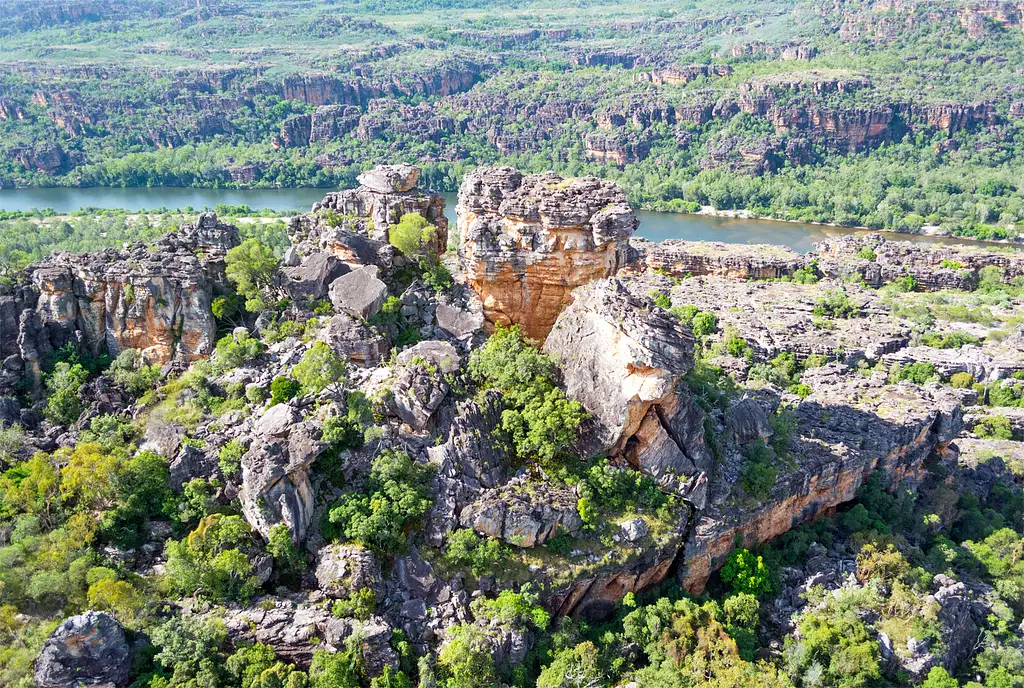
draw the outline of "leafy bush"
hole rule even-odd
[[[289,377],[279,376],[274,378],[271,384],[271,405],[275,405],[279,403],[283,403],[295,397],[299,392],[301,388],[300,384],[295,380]]]
[[[254,545],[251,529],[240,516],[213,514],[202,519],[196,529],[181,541],[169,540],[166,545],[168,582],[172,590],[181,595],[199,595],[217,601],[236,600],[245,601],[259,588],[248,552]]]
[[[731,552],[726,563],[721,570],[721,576],[723,581],[731,586],[733,591],[740,594],[747,594],[759,597],[766,595],[773,589],[773,582],[771,574],[762,556],[754,554],[743,548],[738,548]]]
[[[769,495],[777,480],[777,472],[773,465],[774,453],[761,439],[757,439],[744,445],[743,450],[745,460],[740,473],[740,484],[747,496],[754,500],[763,500]]]
[[[871,261],[875,261],[877,258],[877,254],[871,247],[865,246],[860,249],[857,254],[857,257],[866,260]]]
[[[115,382],[121,385],[133,396],[138,397],[152,389],[160,377],[160,367],[155,365],[145,365],[140,352],[135,349],[126,349],[121,351],[111,364],[108,370]]]
[[[556,371],[554,362],[523,337],[516,326],[509,328],[498,327],[483,346],[470,355],[469,374],[482,390],[497,389],[503,394],[502,428],[511,438],[518,457],[524,461],[534,460],[551,461],[561,457],[578,434],[580,426],[586,415],[581,403],[567,399],[563,391],[554,382]]]
[[[448,640],[437,656],[437,669],[438,685],[447,688],[492,688],[496,685],[497,675],[493,656],[488,638],[483,629],[471,624],[461,624],[450,628],[447,634]]]
[[[225,258],[226,276],[235,285],[237,293],[245,299],[246,310],[255,313],[266,309],[265,292],[271,284],[278,262],[271,248],[251,237],[228,251]]]
[[[70,364],[66,362],[58,362],[46,380],[47,400],[44,413],[47,419],[56,424],[68,426],[74,424],[78,419],[81,413],[80,389],[88,379],[88,373],[81,364]]]
[[[944,349],[960,348],[966,345],[975,345],[980,343],[979,339],[968,333],[956,331],[943,334],[932,332],[928,332],[923,335],[920,341],[921,345]]]
[[[481,576],[494,573],[499,570],[508,557],[508,548],[495,538],[481,538],[471,528],[457,530],[449,534],[445,554],[446,559],[451,567],[469,567],[475,576]]]
[[[225,336],[217,342],[215,354],[217,362],[222,370],[230,370],[246,364],[263,353],[264,349],[263,343],[257,339],[249,337],[248,332],[241,332]]]
[[[326,343],[317,342],[304,353],[300,362],[295,365],[291,372],[292,377],[300,384],[304,394],[317,394],[332,385],[344,381],[347,370],[346,362],[333,353]],[[275,389],[272,383],[272,395]]]
[[[1013,440],[1013,433],[1009,418],[1003,415],[990,415],[982,419],[973,427],[972,432],[981,438],[988,439]]]
[[[652,299],[655,305],[663,309],[668,310],[672,309],[672,303],[669,295],[662,291],[652,291],[651,294]]]
[[[959,373],[954,373],[950,378],[950,383],[952,387],[959,389],[970,389],[975,384],[975,380],[972,374],[965,372],[961,372]]]
[[[402,548],[405,543],[407,529],[424,516],[430,508],[429,488],[431,468],[415,462],[404,452],[397,450],[386,450],[373,460],[364,491],[346,493],[330,508],[328,517],[335,533],[347,539],[357,541],[381,551],[393,552]]]
[[[405,255],[414,258],[422,257],[436,236],[436,228],[418,213],[405,213],[398,223],[390,227],[388,236],[389,242]]]
[[[861,310],[850,298],[844,289],[833,289],[825,293],[817,302],[813,310],[813,314],[820,317],[827,317],[841,319],[847,319],[857,317]]]
[[[376,593],[370,588],[363,587],[353,592],[347,598],[335,600],[332,604],[332,615],[341,618],[352,618],[360,620],[366,620],[376,611],[377,603]]]
[[[218,450],[218,464],[222,474],[226,477],[232,477],[239,472],[241,459],[246,450],[243,444],[237,439],[231,439]]]
[[[917,384],[924,384],[930,381],[938,380],[938,373],[933,364],[926,362],[916,362],[905,365],[894,363],[889,372],[889,382],[894,384],[901,381],[908,380]]]
[[[439,293],[451,289],[454,285],[454,280],[452,275],[445,265],[439,262],[425,258],[421,258],[419,262],[423,283],[429,288]]]

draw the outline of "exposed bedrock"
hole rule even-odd
[[[418,213],[436,228],[432,249],[439,255],[447,249],[448,225],[444,210],[444,200],[441,195],[420,190],[416,186],[421,168],[411,165],[384,165],[359,175],[359,188],[326,194],[324,199],[314,204],[312,210],[315,215],[333,213],[331,224],[320,222],[315,236],[323,248],[346,260],[359,250],[374,254],[380,247],[352,247],[354,239],[348,235],[354,232],[375,241],[387,243],[389,229],[408,213]],[[374,262],[361,255],[356,262]]]
[[[223,260],[227,250],[239,243],[236,227],[218,222],[214,213],[201,214],[197,223],[165,236],[152,250],[141,244],[122,250],[110,249],[98,253],[77,255],[58,253],[29,269],[30,280],[38,296],[34,310],[22,312],[19,338],[21,354],[30,370],[37,371],[41,360],[51,351],[69,342],[94,356],[105,353],[113,357],[126,348],[138,349],[152,363],[162,364],[172,361],[190,362],[211,354],[215,343],[216,325],[211,310],[212,299],[226,288]]]
[[[703,413],[694,405],[682,380],[693,363],[693,337],[678,319],[654,305],[649,298],[630,294],[620,281],[614,278],[585,285],[575,290],[573,303],[560,315],[544,346],[544,351],[554,357],[560,367],[568,396],[581,402],[591,416],[583,433],[581,452],[585,457],[605,453],[623,460],[701,508],[704,504],[712,458],[704,443]]]
[[[890,387],[881,373],[870,378],[851,374],[848,368],[834,364],[811,370],[803,378],[815,392],[795,407],[796,431],[789,448],[793,460],[791,466],[780,468],[778,478],[768,497],[756,503],[730,495],[728,470],[718,477],[709,508],[699,515],[683,554],[678,574],[681,583],[691,592],[700,593],[712,572],[722,564],[738,539],[747,547],[753,547],[778,536],[801,523],[810,521],[853,499],[858,488],[875,471],[881,474],[883,486],[890,490],[901,483],[912,487],[925,473],[924,462],[930,455],[954,459],[958,449],[950,443],[963,427],[961,396],[957,391],[935,385],[922,388],[906,382]]]
[[[629,240],[639,223],[619,185],[594,178],[564,179],[553,172],[526,176],[509,167],[478,168],[467,174],[460,189],[458,211],[460,262],[470,285],[478,292],[483,303],[485,316],[489,324],[519,324],[528,336],[543,341],[563,308],[570,302],[573,288],[612,275],[626,262]]]
[[[637,251],[637,259],[629,265],[630,272],[640,272],[648,268],[676,276],[703,276],[708,275],[743,280],[755,280],[776,279],[791,275],[808,262],[805,256],[785,247],[765,244],[727,244],[720,242],[700,242],[671,239],[658,243],[634,238],[630,243]]]

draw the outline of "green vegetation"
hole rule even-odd
[[[502,428],[511,438],[520,461],[539,460],[549,462],[563,458],[570,444],[576,437],[586,415],[581,404],[566,398],[564,391],[555,384],[555,363],[522,336],[518,327],[498,328],[482,347],[472,352],[469,363],[469,374],[479,387],[481,393],[492,388],[502,393]]]
[[[245,299],[245,307],[250,312],[256,313],[261,312],[266,308],[265,291],[270,285],[278,261],[271,248],[257,240],[249,238],[227,252],[225,261],[227,278],[234,284],[238,294]]]

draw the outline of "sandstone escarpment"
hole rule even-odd
[[[920,290],[956,289],[972,290],[978,283],[980,271],[988,266],[998,268],[1004,280],[1024,275],[1024,258],[1011,251],[1001,251],[963,246],[945,246],[888,240],[879,234],[863,236],[850,235],[817,243],[815,249],[819,269],[827,276],[839,279],[856,274],[874,288],[908,275],[914,276]]]
[[[223,260],[227,250],[239,242],[236,227],[220,223],[213,213],[201,215],[197,223],[165,237],[152,249],[140,244],[124,250],[110,249],[100,253],[80,255],[58,253],[29,269],[31,283],[38,296],[34,309],[22,313],[19,338],[20,352],[29,368],[37,373],[42,357],[69,342],[93,356],[104,354],[114,357],[125,348],[139,349],[146,360],[158,364],[179,361],[187,363],[211,354],[215,342],[216,324],[211,311],[211,300],[226,288]]]
[[[641,271],[647,268],[679,277],[707,275],[742,280],[766,280],[790,276],[807,263],[805,257],[785,247],[766,244],[727,244],[719,242],[688,241],[672,239],[657,243],[635,238],[630,244],[637,250],[638,260],[629,266],[631,271]]]
[[[460,262],[468,281],[483,301],[486,319],[492,324],[519,324],[528,336],[541,340],[546,337],[562,309],[570,302],[572,288],[614,274],[626,261],[628,240],[639,224],[621,189],[614,183],[588,178],[566,180],[553,173],[524,176],[511,167],[480,168],[467,174],[460,189],[458,211]]]
[[[805,379],[815,391],[794,408],[796,432],[788,447],[794,462],[782,470],[768,497],[756,503],[736,501],[735,497],[722,497],[731,493],[728,477],[722,474],[712,486],[712,504],[699,517],[684,553],[678,577],[687,590],[699,594],[712,571],[720,566],[739,539],[748,549],[776,537],[797,525],[829,513],[835,507],[853,499],[857,490],[872,473],[878,473],[886,490],[901,484],[911,486],[923,477],[925,460],[931,455],[954,458],[957,450],[951,443],[962,428],[961,397],[952,389],[935,387],[923,388],[907,383],[887,387],[884,376],[861,377],[838,365],[814,369]]]

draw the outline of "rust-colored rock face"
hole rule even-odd
[[[204,214],[196,225],[185,227],[159,241],[154,251],[140,245],[124,250],[109,249],[101,253],[81,255],[57,253],[32,270],[31,279],[38,296],[34,312],[23,318],[19,340],[23,356],[31,369],[37,369],[40,357],[69,341],[94,356],[105,353],[113,357],[126,348],[139,349],[147,361],[157,364],[179,361],[187,363],[211,354],[215,343],[216,325],[210,306],[224,281],[223,260],[226,250],[238,243],[237,228],[219,223],[214,214]]]
[[[570,292],[576,287],[614,274],[625,261],[629,239],[639,223],[619,185],[593,178],[567,180],[553,173],[524,176],[510,167],[480,168],[467,174],[459,193],[458,217],[460,262],[470,285],[478,292],[483,303],[485,316],[490,324],[519,324],[529,337],[540,340],[546,338],[560,312],[571,300]]]
[[[956,392],[940,388],[922,388],[906,383],[886,388],[884,377],[853,379],[827,365],[806,378],[816,392],[795,407],[797,432],[791,448],[796,463],[780,476],[768,497],[756,504],[718,500],[700,514],[683,554],[680,581],[689,592],[701,593],[711,573],[723,564],[738,539],[749,549],[783,534],[793,527],[830,513],[838,506],[853,499],[857,490],[872,473],[878,472],[886,489],[895,489],[898,485],[911,486],[923,477],[925,459],[934,453],[944,455],[957,450],[949,444],[962,428],[962,409]]]

